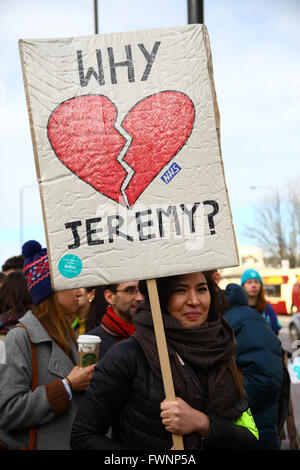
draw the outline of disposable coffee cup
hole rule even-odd
[[[97,363],[99,359],[99,351],[101,339],[97,336],[91,335],[80,335],[77,340],[78,345],[79,363],[80,368],[84,368]]]

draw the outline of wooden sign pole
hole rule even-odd
[[[167,401],[175,400],[175,395],[172,376],[164,329],[161,312],[160,303],[157,290],[156,279],[147,280],[147,284],[151,309],[152,313],[154,328],[156,339],[162,375],[165,393]],[[172,434],[173,442],[173,450],[184,450],[182,435]]]

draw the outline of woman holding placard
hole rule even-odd
[[[244,395],[241,376],[234,362],[235,342],[232,329],[223,318],[218,293],[218,288],[209,275],[202,272],[157,279],[164,327],[176,395],[175,400],[166,402],[150,307],[147,301],[139,306],[133,318],[137,330],[131,338],[113,347],[98,363],[93,377],[81,403],[72,430],[71,449],[121,449],[166,450],[172,448],[172,433],[183,436],[184,448],[188,450],[199,449],[253,449],[257,446],[258,434]],[[148,298],[144,282],[139,284],[141,292]],[[111,438],[106,435],[112,425]]]
[[[34,304],[19,321],[18,325],[8,332],[4,340],[5,346],[5,359],[0,365],[0,447],[12,450],[23,449],[51,450],[70,449],[69,436],[78,404],[92,376],[94,365],[81,369],[78,365],[78,354],[75,335],[68,320],[69,315],[77,311],[79,303],[80,290],[76,289],[67,290],[54,293],[51,284],[47,250],[42,248],[38,242],[30,241],[23,245],[22,253],[25,257],[24,272],[32,299]]]

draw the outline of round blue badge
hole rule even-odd
[[[69,278],[73,278],[79,275],[82,269],[82,263],[79,257],[73,254],[67,254],[62,257],[59,262],[58,265],[59,272],[65,277]]]

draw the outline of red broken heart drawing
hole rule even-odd
[[[115,127],[117,116],[117,108],[108,98],[102,95],[88,95],[72,98],[60,104],[51,114],[48,123],[48,136],[53,149],[58,158],[76,175],[95,189],[107,197],[123,205],[132,207],[142,193],[159,173],[174,157],[186,142],[192,131],[195,115],[194,105],[186,94],[176,91],[163,91],[147,97],[136,104],[128,113],[122,121],[121,126],[131,137],[131,142],[126,134],[122,135]],[[133,174],[126,187],[122,187],[124,181],[128,174],[128,165],[133,169]],[[122,160],[117,160],[120,153],[129,140],[129,146]],[[123,166],[122,161],[128,164]]]

